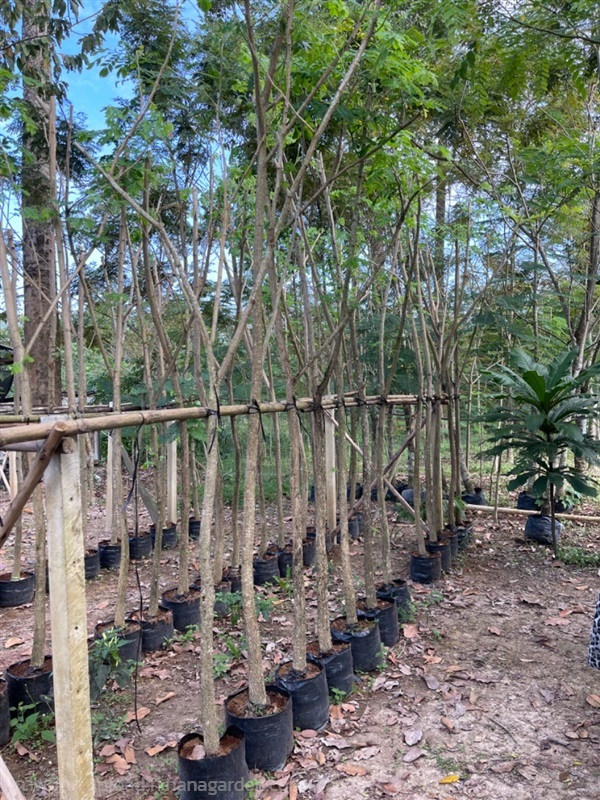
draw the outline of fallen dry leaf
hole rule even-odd
[[[367,770],[362,766],[348,762],[346,763],[336,765],[336,770],[349,776],[363,776],[368,774],[368,770]]]
[[[426,754],[426,751],[420,748],[412,747],[406,753],[403,758],[403,762],[407,763],[411,763],[415,761]]]
[[[106,759],[106,763],[111,764],[115,770],[119,775],[125,775],[130,768],[130,765],[125,758],[116,753]]]
[[[460,778],[456,775],[454,774],[450,774],[439,780],[439,784],[451,784],[459,782]]]
[[[415,639],[419,638],[418,627],[416,624],[406,624],[402,626],[402,628],[404,637],[408,639]]]
[[[298,796],[298,786],[295,782],[291,781],[289,787],[289,800],[297,800]]]
[[[26,756],[31,760],[38,762],[41,757],[34,753],[21,742],[17,742],[15,745],[15,749],[19,755],[23,757]]]
[[[137,719],[139,721],[144,718],[151,713],[150,709],[146,707],[140,707],[137,711],[133,710],[127,713],[125,720],[126,723],[129,723]]]
[[[596,694],[591,694],[586,697],[586,702],[590,705],[595,708],[600,708],[600,695]]]
[[[384,784],[379,784],[379,786],[383,792],[389,796],[395,796],[401,791],[401,787],[397,785],[389,783]]]
[[[4,644],[4,648],[7,649],[11,648],[24,643],[24,641],[21,637],[14,636],[7,639]]]
[[[110,601],[106,600],[101,602],[97,605],[97,609],[100,610],[107,608],[109,604],[109,602]]]
[[[163,696],[157,697],[155,701],[155,705],[159,705],[167,701],[176,695],[174,691],[171,691],[169,692]]]
[[[133,764],[137,763],[134,748],[129,744],[124,747],[123,755],[128,764]]]
[[[145,749],[145,752],[148,756],[153,757],[158,754],[164,751],[165,749],[176,746],[176,741],[172,741],[165,744],[158,744],[152,747]]]
[[[441,718],[441,722],[443,726],[447,728],[450,732],[454,732],[456,727],[455,723],[454,723],[449,717],[445,716]]]
[[[559,617],[550,617],[545,620],[545,624],[552,626],[564,626],[569,624],[569,620],[568,618],[557,616]]]
[[[499,628],[498,628],[494,626],[491,626],[487,629],[490,634],[498,636],[502,636],[502,633]]]
[[[371,746],[357,750],[354,754],[355,760],[366,760],[372,758],[380,752],[380,748],[375,746]]]
[[[405,730],[404,733],[404,739],[406,744],[411,747],[417,744],[423,737],[423,733],[421,729],[417,727],[413,727]]]
[[[116,746],[113,744],[106,744],[101,749],[99,754],[102,758],[113,755],[116,751]]]
[[[439,689],[441,685],[438,679],[434,676],[430,674],[425,673],[423,676],[423,680],[424,680],[428,688],[435,691]]]

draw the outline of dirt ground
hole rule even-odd
[[[256,774],[250,797],[265,800],[372,798],[396,797],[408,800],[559,800],[597,800],[600,796],[600,673],[584,665],[593,611],[600,586],[599,569],[568,566],[553,561],[548,550],[522,541],[523,519],[510,518],[495,524],[483,515],[475,519],[474,542],[451,573],[432,588],[411,586],[416,616],[404,626],[400,642],[388,652],[383,671],[361,676],[355,693],[342,704],[331,706],[330,724],[322,731],[297,732],[295,750],[283,772],[272,775]],[[135,800],[169,800],[177,795],[175,742],[185,733],[200,727],[197,641],[179,642],[145,659],[138,676],[137,708],[141,731],[122,717],[134,708],[133,689],[110,688],[94,708],[96,797]],[[55,747],[34,740],[19,751],[7,744],[0,752],[27,798],[58,798]],[[268,676],[290,651],[291,603],[284,587],[263,595],[266,619],[261,623],[265,647],[264,672]],[[215,626],[221,676],[218,682],[219,702],[245,682],[240,625],[223,618]],[[32,608],[0,609],[0,670],[30,654]],[[105,572],[87,584],[90,634],[95,624],[112,616],[117,574]],[[396,577],[405,577],[413,536],[409,524],[392,524]],[[564,540],[598,553],[600,528],[569,522]],[[334,551],[330,609],[332,618],[341,611],[340,590]],[[177,560],[176,553],[165,552],[163,587],[173,586]],[[102,510],[93,507],[89,544],[94,544],[102,521]],[[362,545],[360,540],[351,547],[360,583]],[[0,573],[10,568],[10,547],[0,551]],[[140,605],[133,570],[130,582],[131,608]],[[310,573],[305,580],[310,611],[316,610]],[[143,590],[148,587],[150,564],[139,565]]]

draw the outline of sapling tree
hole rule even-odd
[[[573,377],[571,369],[577,357],[577,348],[558,355],[548,366],[539,363],[519,349],[512,354],[514,369],[503,365],[485,374],[502,392],[494,397],[499,401],[510,391],[511,401],[510,406],[499,404],[484,416],[486,422],[499,422],[500,426],[489,439],[496,443],[488,451],[489,455],[500,455],[511,448],[516,458],[508,473],[514,475],[507,488],[513,490],[534,479],[530,490],[533,496],[546,499],[550,511],[553,548],[556,557],[557,549],[555,510],[556,491],[568,484],[581,495],[595,496],[597,481],[589,475],[582,475],[566,458],[569,454],[592,464],[600,464],[600,442],[581,430],[580,420],[598,420],[600,412],[597,400],[586,388],[591,380],[600,373],[600,363],[594,364]]]

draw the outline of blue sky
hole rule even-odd
[[[103,109],[107,106],[113,104],[117,97],[130,96],[132,91],[131,84],[118,83],[116,75],[112,73],[105,77],[99,75],[100,66],[84,69],[81,73],[73,72],[65,73],[63,77],[68,85],[68,99],[73,106],[75,114],[84,112],[88,121],[88,128],[94,130],[104,127],[104,114]],[[80,15],[81,22],[75,25],[72,34],[61,46],[61,51],[70,54],[78,52],[78,40],[85,34],[91,31],[94,21],[93,15],[99,11],[102,5],[102,0],[86,0]],[[105,49],[110,50],[117,46],[118,38],[113,34],[108,34],[105,40]]]

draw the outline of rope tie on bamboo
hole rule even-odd
[[[292,400],[291,407],[295,408],[299,423],[301,428],[304,433],[308,436],[308,431],[307,431],[303,421],[302,414],[304,413],[304,409],[300,409],[297,404],[297,399],[295,395],[292,395]]]
[[[208,450],[208,454],[210,454],[214,445],[216,438],[218,428],[221,424],[221,406],[219,397],[217,392],[215,392],[216,403],[217,407],[216,409],[206,408],[207,413],[207,417],[214,416],[217,418],[217,423],[213,430],[210,445]]]
[[[379,395],[377,402],[377,404],[383,406],[387,406],[388,404],[388,399],[387,397],[383,395]]]
[[[140,458],[140,452],[139,439],[144,422],[142,422],[137,428],[134,441],[134,467],[132,475],[132,483],[129,492],[122,509],[122,514],[126,514],[125,513],[137,488],[138,474],[138,470]],[[135,514],[134,530],[134,534],[137,538],[139,528],[138,513]]]
[[[248,414],[257,413],[259,414],[259,421],[263,440],[266,444],[267,439],[263,423],[262,414],[262,410],[256,398],[252,398],[251,402],[248,406]]]

